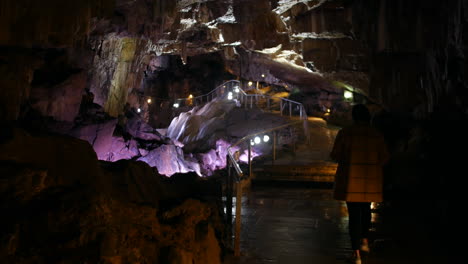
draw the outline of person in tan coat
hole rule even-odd
[[[352,261],[357,264],[361,264],[360,251],[369,252],[368,241],[368,232],[370,227],[371,215],[371,202],[383,202],[383,175],[382,166],[390,159],[383,135],[376,129],[370,126],[370,113],[367,107],[362,104],[356,104],[352,110],[353,124],[340,130],[336,136],[333,148],[330,157],[335,161],[339,163],[335,177],[334,192],[334,198],[337,200],[346,201],[349,218],[349,232],[351,240],[351,245],[353,250]]]

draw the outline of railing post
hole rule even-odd
[[[284,100],[280,99],[280,115],[282,115],[283,107],[282,108],[283,102],[283,101]]]
[[[241,223],[241,218],[242,198],[242,184],[240,180],[238,180],[236,184],[236,217],[235,234],[234,255],[236,256],[240,256],[240,243]]]
[[[232,182],[233,177],[231,173],[231,164],[229,154],[227,156],[227,166],[228,172],[226,186],[226,214],[227,220],[227,233],[228,241],[229,245],[232,245],[232,211],[233,199],[232,194],[233,190],[233,180]]]
[[[272,161],[273,165],[276,159],[276,151],[277,133],[275,130],[273,133],[273,163]]]
[[[294,141],[293,128],[294,127],[290,127],[289,130],[290,137],[292,140],[293,153],[295,156],[296,148],[296,142]]]
[[[292,103],[293,102],[289,101],[289,112],[291,118],[292,116]]]
[[[254,108],[253,107],[253,96],[250,96],[250,109]]]
[[[248,143],[248,158],[249,174],[249,178],[253,177],[252,176],[252,168],[251,153],[251,142],[249,142],[253,139],[250,139]]]
[[[269,112],[270,110],[270,99],[271,98],[267,97],[267,108]]]

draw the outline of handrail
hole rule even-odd
[[[284,108],[289,105],[289,116],[292,117],[293,115],[293,104],[299,111],[299,116],[303,119],[307,119],[307,115],[304,106],[300,103],[286,98],[261,94],[249,94],[244,91],[241,87],[241,82],[237,80],[231,80],[225,82],[206,94],[190,98],[178,98],[174,100],[174,107],[199,105],[205,102],[208,102],[216,98],[223,97],[228,97],[230,92],[232,97],[231,99],[235,99],[239,100],[241,104],[244,104],[244,108],[248,108],[250,103],[250,107],[252,110],[254,103],[254,99],[256,106],[260,98],[267,100],[267,106],[270,110],[271,108],[270,100],[279,100],[280,104],[279,112],[283,116]]]
[[[205,94],[190,98],[178,98],[173,101],[177,104],[179,104],[177,107],[183,102],[185,103],[190,101],[196,105],[199,103],[197,102],[203,103],[204,101],[209,102],[209,101],[219,97],[226,94],[226,90],[232,89],[233,83],[238,84],[239,86],[239,91],[243,91],[240,87],[240,81],[236,80],[229,80],[220,85],[219,84],[216,88]],[[206,100],[203,99],[206,98]]]
[[[280,102],[280,114],[283,114],[284,107],[289,103],[289,117],[293,116],[292,104],[299,108],[299,113],[300,119],[304,120],[308,119],[304,106],[300,103],[286,98],[261,94],[247,94],[241,87],[241,82],[237,80],[230,80],[219,85],[214,89],[207,93],[202,95],[190,98],[179,98],[174,101],[177,103],[190,101],[192,102],[191,107],[195,101],[195,106],[199,100],[202,104],[205,97],[207,102],[215,98],[215,92],[217,99],[221,95],[229,95],[229,91],[233,97],[230,99],[234,99],[234,95],[232,93],[234,87],[237,100],[238,98],[243,105],[248,109],[249,99],[250,97],[250,108],[253,109],[253,101],[255,97],[256,104],[258,107],[258,98],[267,99],[267,107],[271,109],[270,100],[278,99]],[[244,137],[234,144],[228,147],[228,155],[233,164],[237,174],[237,180],[243,177],[243,173],[239,165],[231,152],[231,148],[256,135],[269,132],[298,123],[300,121],[295,121],[275,128],[271,128],[264,131],[248,135]],[[181,105],[177,105],[178,108]]]
[[[266,108],[272,111],[270,100],[274,101],[279,99],[279,111],[282,116],[284,108],[289,105],[289,117],[293,118],[293,104],[295,109],[299,111],[300,120],[293,121],[273,128],[271,128],[245,136],[227,148],[226,166],[228,171],[227,182],[226,207],[228,222],[232,223],[232,207],[233,203],[232,196],[233,184],[236,183],[237,192],[236,195],[236,226],[234,251],[236,256],[240,256],[240,237],[242,188],[242,179],[244,175],[232,152],[232,148],[258,135],[274,131],[294,125],[304,121],[304,127],[307,139],[309,139],[309,135],[307,130],[308,120],[307,114],[304,107],[301,103],[285,98],[272,96],[261,94],[247,94],[241,87],[241,82],[236,79],[225,82],[206,94],[191,98],[179,98],[175,100],[174,107],[179,107],[182,102],[186,106],[192,106],[205,101],[208,102],[216,98],[225,98],[238,100],[240,106],[244,105],[244,107],[252,109],[254,104],[254,99],[256,107],[262,107],[259,103],[259,99],[266,99]],[[231,171],[231,165],[234,169],[236,176],[232,178]],[[251,166],[250,147],[248,143],[249,151],[249,167]],[[249,177],[251,176],[249,171]]]
[[[239,145],[247,140],[251,139],[258,135],[264,134],[275,131],[303,122],[303,120],[298,120],[300,121],[294,121],[283,125],[268,129],[245,136],[227,148],[227,151],[230,159],[232,163],[231,163],[234,167],[237,173],[237,181],[240,181],[244,175],[232,152],[231,151],[232,148]]]

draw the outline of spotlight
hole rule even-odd
[[[263,141],[266,142],[268,142],[270,138],[269,137],[268,135],[264,135],[263,137]]]
[[[251,82],[250,80],[248,83],[248,86],[252,86],[253,84],[252,80]]]
[[[141,108],[138,108],[137,111],[139,114],[141,112]]]
[[[147,101],[148,104],[151,104],[152,100],[151,98],[148,98]]]
[[[193,98],[193,95],[191,93],[188,97],[189,99]]]
[[[256,136],[254,139],[255,144],[259,144],[261,141],[260,137]]]
[[[345,91],[344,94],[344,98],[349,99],[351,99],[353,97],[353,93],[349,91]]]
[[[265,76],[265,74],[263,74],[260,76],[264,78]]]
[[[173,106],[174,108],[178,108],[179,107],[179,103],[174,103]]]
[[[252,140],[250,140],[250,143],[252,146],[255,145],[254,141]]]
[[[331,112],[331,109],[327,109],[326,112],[329,113]]]
[[[232,92],[229,92],[228,95],[228,100],[232,100],[233,99],[233,95]]]
[[[234,92],[238,93],[240,91],[238,86],[235,86],[234,88]]]

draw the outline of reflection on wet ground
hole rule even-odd
[[[243,198],[242,219],[241,252],[241,258],[226,257],[225,264],[254,263],[296,264],[309,263],[328,264],[335,263],[346,263],[346,257],[351,252],[348,231],[348,220],[346,204],[333,199],[331,189],[298,187],[264,187],[255,187]],[[363,264],[370,263],[378,264],[395,263],[450,263],[444,253],[431,250],[429,246],[415,239],[415,234],[407,233],[414,229],[410,226],[401,228],[397,225],[412,224],[408,221],[402,222],[400,218],[381,214],[383,205],[375,204],[372,216],[372,225],[370,239],[372,250],[370,254],[363,257]]]

